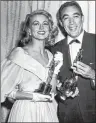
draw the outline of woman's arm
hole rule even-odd
[[[22,92],[16,89],[15,88],[12,92],[7,95],[7,96],[9,99],[10,101],[10,99],[19,100],[32,100],[33,96],[33,94],[32,93]]]
[[[33,94],[31,93],[27,93],[19,91],[17,91],[15,97],[16,100],[32,100],[33,98]]]
[[[8,95],[9,101],[11,97],[11,99],[20,100],[25,100],[38,101],[46,101],[51,100],[51,96],[47,95],[45,95],[37,93],[32,92],[34,93],[29,92],[31,93],[27,92],[23,92],[19,91],[14,92],[15,91],[12,92]]]

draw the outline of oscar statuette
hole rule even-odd
[[[62,83],[60,87],[59,89],[58,87],[58,93],[61,99],[60,98],[61,102],[64,96],[64,100],[66,98],[71,98],[66,96],[68,95],[66,94],[70,94],[68,93],[73,92],[74,93],[76,89],[77,85],[78,77],[78,75],[72,71],[72,74],[70,78],[67,78],[63,83],[62,80],[60,80]],[[76,60],[75,58],[74,63],[78,62],[76,61],[81,61],[83,57],[82,54],[83,49],[80,49],[78,53],[77,52]]]
[[[54,64],[55,66],[54,61],[54,59],[53,59],[50,64],[49,68],[48,75],[46,82],[42,82],[37,90],[36,88],[34,92],[40,93],[46,95],[50,95],[51,89],[52,89],[52,85],[50,83],[53,75],[54,69]]]

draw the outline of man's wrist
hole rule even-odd
[[[91,80],[95,80],[95,70],[92,70],[92,75]]]
[[[94,90],[95,88],[95,79],[90,79],[91,83],[91,86]]]

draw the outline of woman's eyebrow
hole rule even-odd
[[[31,23],[31,24],[38,23],[40,22],[36,20],[32,22]]]
[[[38,22],[40,22],[36,20],[31,23]]]

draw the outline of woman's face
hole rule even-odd
[[[50,23],[47,17],[44,15],[36,14],[38,15],[34,15],[32,16],[30,25],[31,33],[32,37],[36,39],[43,40],[47,38],[49,34],[50,28]]]

